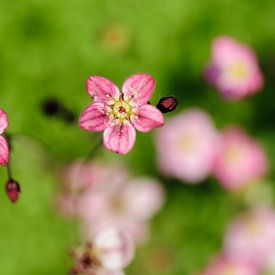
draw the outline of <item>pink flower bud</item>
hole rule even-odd
[[[9,198],[12,203],[14,203],[18,200],[19,196],[20,191],[21,193],[20,186],[17,182],[13,180],[9,180],[6,185],[6,191]]]
[[[169,96],[167,97],[162,97],[159,101],[156,107],[163,113],[167,113],[176,110],[176,108],[178,104],[178,100],[173,96]]]

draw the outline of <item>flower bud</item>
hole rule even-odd
[[[178,100],[174,97],[173,96],[170,96],[166,97],[162,97],[159,101],[156,107],[163,113],[166,113],[171,112],[175,110],[178,104]]]
[[[19,196],[20,191],[21,193],[20,186],[16,181],[15,181],[11,179],[11,180],[8,181],[6,185],[6,191],[9,198],[12,203],[14,203],[18,200]]]

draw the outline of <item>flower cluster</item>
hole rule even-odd
[[[77,162],[67,166],[63,173],[63,180],[64,184],[63,189],[57,200],[60,210],[65,214],[72,217],[78,216],[83,221],[85,234],[88,239],[97,231],[107,226],[116,226],[128,231],[132,238],[138,243],[145,241],[149,234],[148,227],[148,222],[153,215],[160,210],[164,202],[164,192],[157,180],[146,177],[134,178],[130,177],[126,168],[122,166],[114,165],[105,165],[95,162],[84,163]]]
[[[272,265],[275,253],[275,210],[272,208],[261,208],[257,209],[251,210],[249,212],[242,215],[235,220],[230,226],[225,235],[224,248],[220,256],[216,258],[202,274],[205,275],[219,275],[223,274],[242,275],[258,275],[265,271],[272,272],[269,274],[274,274],[275,270],[274,264],[273,267]]]
[[[57,205],[61,212],[67,216],[80,218],[82,222],[82,233],[85,239],[91,241],[92,245],[87,246],[82,253],[78,254],[76,264],[74,270],[84,270],[83,256],[86,260],[86,254],[89,253],[89,263],[93,262],[94,274],[105,274],[102,270],[113,268],[108,265],[109,257],[106,263],[102,262],[102,257],[104,253],[95,253],[97,241],[93,245],[93,239],[97,240],[97,234],[109,228],[114,228],[127,234],[128,238],[132,240],[136,244],[142,244],[149,238],[149,219],[162,208],[164,201],[164,192],[160,184],[154,179],[146,177],[134,178],[130,176],[127,169],[121,165],[104,165],[97,161],[79,161],[71,164],[64,168],[61,174],[63,184],[60,193],[57,198]],[[123,261],[124,253],[119,256],[114,256],[114,260]],[[113,240],[106,241],[106,245],[112,245]],[[121,269],[127,264],[119,266]],[[113,250],[110,249],[110,257]],[[109,273],[112,274],[123,274],[121,273]],[[72,274],[82,274],[80,272]],[[91,268],[90,264],[87,268]],[[117,267],[112,269],[118,269]]]
[[[160,170],[167,175],[172,176],[189,183],[198,183],[210,175],[214,176],[225,189],[233,191],[238,190],[251,183],[262,178],[267,172],[268,168],[268,164],[266,156],[260,144],[250,137],[239,127],[232,126],[228,127],[219,133],[208,114],[199,109],[189,109],[176,116],[166,123],[166,126],[159,130],[156,136],[156,140],[158,156],[158,163]]]

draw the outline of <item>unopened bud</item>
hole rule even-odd
[[[14,203],[18,200],[19,196],[20,191],[21,193],[20,186],[17,182],[13,180],[9,180],[6,185],[6,191],[9,198],[12,203]]]
[[[173,96],[170,96],[166,97],[162,97],[159,101],[156,107],[163,113],[166,113],[171,112],[175,110],[178,104],[178,100],[174,97]]]

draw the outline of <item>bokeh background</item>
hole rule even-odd
[[[218,128],[231,124],[239,124],[262,143],[268,155],[270,170],[267,184],[274,190],[275,156],[274,90],[275,82],[275,32],[275,2],[271,0],[260,1],[218,0],[126,0],[81,0],[77,1],[53,0],[0,0],[0,106],[8,113],[10,125],[8,130],[14,137],[12,158],[11,162],[15,178],[21,183],[22,191],[19,203],[13,205],[8,201],[3,187],[7,179],[5,167],[0,167],[0,180],[2,187],[0,194],[0,275],[66,274],[72,263],[67,253],[76,240],[74,223],[62,217],[53,205],[59,183],[56,174],[63,164],[86,155],[101,136],[80,130],[77,123],[67,123],[59,119],[48,117],[42,112],[41,104],[45,98],[56,97],[77,116],[91,102],[85,90],[85,79],[92,74],[102,75],[113,80],[119,87],[129,75],[139,72],[148,72],[157,79],[157,88],[151,103],[157,103],[159,97],[174,94],[180,102],[178,110],[166,117],[172,116],[188,107],[201,106],[210,113]],[[151,237],[149,243],[137,249],[137,254],[132,264],[127,270],[127,274],[137,274],[190,275],[200,271],[221,248],[224,231],[231,219],[243,209],[237,195],[226,192],[211,178],[196,186],[186,185],[179,181],[162,177],[156,166],[154,133],[146,134],[138,133],[135,148],[126,156],[119,156],[102,149],[99,156],[114,162],[120,160],[127,164],[134,175],[155,176],[163,183],[167,192],[167,200],[164,209],[153,219]],[[222,100],[215,90],[204,83],[201,72],[210,58],[210,46],[213,39],[220,34],[230,35],[252,46],[257,53],[265,79],[265,87],[258,95],[241,101],[232,103]]]

